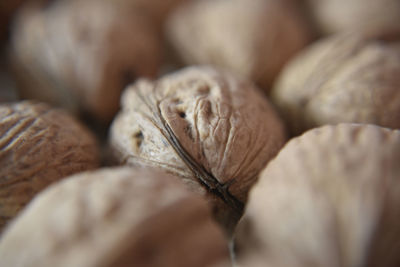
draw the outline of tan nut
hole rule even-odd
[[[51,183],[74,173],[95,168],[99,165],[99,158],[96,141],[88,130],[66,113],[43,104],[28,102],[22,102],[14,104],[0,104],[0,229],[28,203],[34,195]]]
[[[228,69],[233,72],[248,78],[256,82],[265,90],[269,90],[272,82],[287,60],[307,44],[309,40],[308,28],[303,18],[291,1],[281,0],[206,0],[190,2],[177,9],[171,16],[167,25],[167,36],[177,52],[189,64],[211,64]]]
[[[13,29],[11,57],[21,94],[24,98],[35,98],[65,107],[71,110],[88,112],[103,121],[109,121],[118,110],[120,93],[125,86],[140,76],[150,77],[155,75],[158,69],[160,50],[158,37],[149,21],[142,15],[108,1],[98,1],[94,0],[76,1],[61,0],[52,1],[45,6],[35,5],[28,6],[21,11]]]
[[[309,5],[310,12],[314,18],[317,26],[322,32],[327,34],[351,30],[366,31],[381,29],[390,29],[399,25],[400,21],[400,2],[397,0],[350,0],[306,0]]]
[[[341,124],[337,126],[327,126],[311,130],[300,137],[291,140],[269,164],[262,173],[258,182],[251,191],[245,213],[238,225],[237,239],[241,266],[251,267],[272,266],[282,267],[286,266],[299,267],[320,266],[331,267],[374,266],[396,267],[400,261],[400,174],[400,131],[371,125]]]
[[[299,134],[308,129],[326,124],[333,124],[343,122],[372,123],[391,128],[400,128],[400,76],[400,32],[364,34],[351,33],[339,34],[318,42],[289,63],[283,72],[271,94],[272,99],[286,120],[291,131],[295,134]]]
[[[207,196],[212,203],[220,220],[231,226],[240,215],[250,186],[254,183],[260,170],[278,151],[285,141],[285,134],[280,120],[266,98],[250,83],[240,80],[225,72],[207,67],[191,67],[164,77],[154,82],[142,80],[127,88],[121,99],[122,110],[111,126],[110,143],[122,163],[157,166],[177,175],[193,190]]]
[[[113,266],[124,267],[132,266],[151,267],[211,267],[229,260],[229,256],[227,244],[221,231],[212,220],[206,202],[194,194],[187,191],[174,177],[152,170],[135,170],[127,168],[116,168],[83,173],[69,177],[61,182],[50,187],[35,198],[5,232],[0,242],[0,266],[10,266],[41,267],[45,266],[60,267],[109,267]]]

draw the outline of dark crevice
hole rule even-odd
[[[157,105],[159,116],[164,128],[167,132],[167,138],[175,151],[193,173],[196,178],[202,186],[203,185],[207,190],[207,191],[217,196],[221,199],[238,214],[242,213],[244,206],[244,204],[233,196],[231,194],[228,189],[230,185],[235,181],[233,180],[224,184],[220,183],[214,176],[205,170],[203,166],[200,165],[194,160],[192,158],[181,145],[177,138],[170,127],[161,115],[159,105]]]
[[[186,118],[186,113],[183,111],[179,111],[178,114],[181,118]]]
[[[137,148],[138,147],[140,147],[143,141],[144,137],[142,131],[140,131],[136,133],[133,136],[133,137],[136,141]]]

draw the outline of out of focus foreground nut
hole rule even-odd
[[[154,170],[135,170],[128,168],[116,168],[83,173],[70,177],[50,187],[35,198],[5,232],[0,244],[0,266],[9,266],[41,267],[45,266],[62,267],[109,267],[113,266],[124,267],[132,266],[151,267],[183,267],[224,266],[223,262],[230,262],[227,244],[221,231],[212,220],[206,202],[198,196],[188,191],[173,177]]]
[[[303,267],[314,266],[339,267],[364,266],[374,266],[397,267],[400,261],[400,164],[400,131],[370,125],[342,124],[337,126],[327,126],[311,130],[300,137],[291,140],[261,174],[259,181],[252,189],[244,216],[237,226],[237,240],[239,253],[238,258],[242,267],[281,266]]]

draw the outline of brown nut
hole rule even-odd
[[[193,1],[179,8],[171,15],[167,26],[167,36],[177,52],[189,64],[211,64],[226,68],[235,73],[251,79],[260,85],[263,89],[268,90],[276,76],[288,59],[309,42],[308,28],[302,16],[290,1],[283,0],[279,1],[273,0],[204,0],[202,1]]]
[[[51,108],[47,105],[30,102],[20,102],[20,103],[0,105],[0,229],[28,203],[34,195],[51,183],[74,173],[95,168],[99,165],[98,153],[96,141],[87,129],[63,111]]]
[[[75,1],[62,0],[49,2],[45,7],[36,5],[27,7],[20,12],[13,31],[11,56],[22,97],[39,99],[74,110],[82,110],[90,113],[102,121],[109,121],[118,110],[120,93],[125,86],[139,76],[153,77],[158,69],[160,50],[158,37],[150,23],[142,16],[109,1]]]
[[[270,163],[262,173],[258,182],[251,190],[245,213],[238,225],[236,238],[239,245],[239,260],[245,267],[272,266],[282,267],[287,266],[298,267],[321,266],[331,267],[374,266],[397,267],[400,261],[400,179],[400,131],[387,129],[371,125],[343,124],[336,126],[327,126],[309,131],[302,136],[291,140]]]
[[[121,99],[122,110],[111,126],[110,143],[120,161],[125,163],[157,166],[177,175],[194,191],[207,196],[216,210],[216,217],[231,228],[240,215],[250,186],[254,183],[260,170],[278,152],[285,140],[285,134],[280,120],[266,98],[250,83],[237,79],[225,72],[206,67],[192,67],[166,76],[155,82],[140,80],[132,86],[128,87]]]
[[[109,267],[113,266],[170,267],[193,267],[214,266],[225,261],[229,262],[229,254],[227,244],[221,231],[212,220],[206,202],[198,196],[187,191],[174,177],[152,170],[136,170],[128,168],[116,168],[83,173],[68,178],[50,187],[35,198],[5,232],[0,243],[0,266],[53,267]]]
[[[372,34],[339,34],[323,40],[310,47],[286,66],[271,94],[272,99],[286,120],[293,134],[299,134],[306,130],[320,125],[344,122],[371,123],[390,128],[400,128],[400,76],[400,32]]]
[[[388,29],[399,26],[400,20],[400,2],[397,0],[350,0],[307,0],[309,6],[310,12],[314,18],[318,28],[325,34],[333,33],[351,30],[358,30],[367,31],[379,29]]]

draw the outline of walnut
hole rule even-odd
[[[125,86],[139,76],[151,77],[156,74],[158,67],[160,54],[159,39],[152,26],[142,14],[135,13],[109,1],[74,1],[63,0],[52,1],[45,6],[31,5],[21,11],[13,29],[13,35],[11,57],[21,91],[21,95],[26,98],[40,99],[75,111],[82,110],[90,113],[100,120],[107,122],[112,119],[118,109],[120,93]]]
[[[28,102],[21,102],[17,103],[0,105],[0,229],[27,204],[34,195],[51,183],[73,173],[96,168],[99,163],[97,145],[95,140],[88,130],[70,116],[62,111],[43,104]]]
[[[400,128],[400,78],[400,33],[392,32],[393,33],[369,34],[363,34],[347,33],[335,35],[318,42],[300,55],[287,65],[284,70],[271,94],[272,99],[288,123],[289,127],[294,134],[298,134],[310,128],[326,124],[332,124],[343,122],[371,123],[392,128]]]
[[[155,82],[143,79],[126,89],[121,99],[122,110],[112,123],[110,137],[110,143],[122,163],[156,166],[177,175],[194,191],[207,196],[216,211],[216,217],[230,229],[240,215],[250,186],[254,183],[260,170],[278,151],[286,140],[281,122],[265,97],[251,84],[243,80],[239,80],[226,72],[207,67],[191,67],[166,76]]]
[[[21,266],[40,267],[44,266],[65,267],[84,267],[133,266],[154,267],[158,266],[169,267],[193,267],[214,266],[225,261],[229,262],[228,246],[221,231],[212,221],[209,210],[204,200],[189,192],[178,182],[167,174],[152,170],[137,170],[126,168],[115,168],[83,173],[70,177],[50,187],[35,198],[5,232],[0,243],[0,266]]]
[[[226,68],[258,83],[263,89],[268,90],[272,82],[286,61],[307,44],[309,40],[309,31],[303,17],[290,1],[283,0],[279,1],[271,0],[204,0],[202,1],[193,1],[178,8],[171,16],[167,24],[167,36],[177,52],[188,64],[211,64]]]
[[[317,25],[322,32],[327,34],[351,30],[359,30],[366,31],[380,29],[389,29],[395,27],[397,27],[400,22],[400,2],[397,0],[354,0],[350,1],[346,0],[307,0],[310,12],[312,15]]]
[[[236,238],[239,246],[238,260],[245,267],[267,266],[290,266],[295,267],[324,266],[331,267],[374,266],[397,267],[400,261],[400,227],[400,131],[387,129],[371,125],[342,124],[337,126],[327,126],[309,131],[302,136],[291,140],[270,163],[261,174],[258,183],[252,188],[244,216],[238,225]]]

